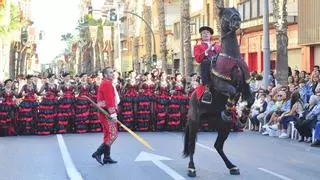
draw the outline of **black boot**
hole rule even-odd
[[[201,99],[201,102],[207,104],[211,104],[212,102],[212,94],[208,88],[207,91],[206,89]]]
[[[305,138],[303,135],[300,140],[297,142],[304,142]]]
[[[104,152],[106,148],[106,146],[103,142],[96,151],[96,152],[93,153],[92,156],[95,160],[96,158],[96,161],[102,165],[103,165],[103,162],[101,160],[101,156]]]
[[[110,154],[110,150],[112,148],[108,145],[107,144],[104,152],[104,154],[103,163],[106,164],[113,164],[118,162],[116,160],[115,162],[112,158],[111,160]]]
[[[320,140],[316,140],[315,142],[310,145],[313,147],[320,147]]]

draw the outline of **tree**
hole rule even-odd
[[[145,36],[145,40],[144,44],[146,45],[146,52],[145,59],[146,59],[149,66],[147,66],[149,72],[151,69],[151,62],[152,55],[151,57],[152,47],[152,41],[153,43],[151,31],[148,27],[147,25],[144,25]],[[151,7],[146,5],[144,5],[144,14],[143,16],[146,21],[150,24],[151,24]]]
[[[216,23],[217,34],[219,34],[220,36],[221,30],[220,24],[219,13],[219,8],[223,8],[224,6],[224,0],[215,0],[216,7],[215,5],[214,9],[216,13],[215,17]]]
[[[183,26],[182,25],[184,34],[183,36],[184,40],[183,39],[184,45],[184,57],[180,58],[183,60],[185,60],[186,64],[186,74],[183,72],[184,75],[190,75],[193,71],[193,62],[191,46],[191,42],[190,23],[190,9],[189,11],[190,4],[190,0],[183,0],[181,3],[181,8],[182,18],[181,18]]]
[[[275,20],[275,24],[274,24],[276,31],[277,51],[276,72],[276,79],[278,83],[282,85],[286,85],[288,82],[287,83],[288,75],[288,40],[287,31],[288,27],[287,18],[287,0],[274,0],[273,3],[273,8],[274,10],[273,15]]]
[[[142,69],[140,69],[139,58],[139,37],[135,35],[137,31],[135,27],[137,26],[137,17],[135,16],[131,16],[131,27],[133,27],[131,33],[132,38],[133,36],[132,49],[132,58],[134,62],[134,64],[133,69],[138,72],[142,72]],[[130,10],[134,12],[136,12],[137,11],[135,7],[134,7]],[[136,0],[133,2],[136,3]],[[151,20],[151,16],[150,14],[150,18]]]
[[[157,7],[159,26],[160,46],[160,58],[162,66],[162,70],[165,72],[167,72],[167,57],[166,34],[165,14],[164,5],[164,0],[157,0]]]
[[[70,33],[65,34],[61,35],[61,41],[68,41],[72,39],[73,37],[74,36]]]
[[[5,6],[5,8],[0,8],[0,39],[1,45],[3,42],[3,47],[7,45],[10,46],[9,51],[9,78],[13,78],[18,74],[17,69],[18,71],[17,64],[17,60],[15,54],[17,53],[21,54],[20,51],[22,50],[20,44],[20,42],[16,42],[12,40],[12,36],[14,32],[20,31],[20,30],[23,26],[27,25],[27,22],[23,19],[20,18],[20,11],[18,7],[12,3],[8,6]],[[7,14],[7,10],[9,10],[9,14]]]

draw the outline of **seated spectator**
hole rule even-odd
[[[296,91],[292,94],[291,99],[290,110],[283,113],[282,114],[279,118],[281,134],[280,134],[279,138],[288,138],[289,136],[287,133],[287,129],[289,122],[294,121],[298,120],[296,119],[303,116],[303,100],[302,100],[298,91]]]
[[[299,142],[304,142],[305,138],[308,138],[312,136],[312,130],[316,123],[318,119],[318,115],[320,120],[320,99],[318,96],[314,95],[313,94],[310,98],[309,103],[306,110],[303,114],[304,114],[302,118],[298,118],[300,119],[295,123],[295,126],[299,133],[302,138],[301,139]]]
[[[320,147],[320,121],[318,120],[316,125],[315,128],[315,142],[310,145],[313,147]]]
[[[286,98],[289,97],[289,91],[280,90],[276,96],[277,101],[275,103],[275,108],[274,112],[272,112],[270,119],[263,127],[265,129],[265,133],[263,133],[264,135],[275,136],[275,134],[269,132],[274,132],[278,130],[278,126],[280,118],[279,118],[284,112],[288,112],[290,109],[290,99]]]
[[[269,121],[272,114],[275,110],[276,108],[275,103],[273,99],[270,94],[267,94],[266,96],[266,100],[267,106],[265,112],[259,114],[257,117],[258,120],[262,125],[263,126]]]
[[[308,103],[310,96],[313,95],[312,90],[309,86],[307,86],[305,81],[304,79],[300,79],[299,82],[299,91],[301,98],[305,104]]]
[[[251,120],[250,118],[252,125],[253,123],[253,127],[252,130],[258,131],[259,127],[259,121],[257,117],[261,114],[265,114],[264,113],[266,110],[267,106],[267,102],[265,100],[266,96],[267,95],[263,93],[259,95],[259,100],[258,98],[252,107],[252,115]]]
[[[293,76],[288,76],[288,87],[295,86],[293,85],[294,83]]]
[[[316,94],[315,90],[318,84],[319,80],[319,75],[315,74],[317,73],[312,73],[311,76],[311,78],[306,84],[308,87],[309,88],[311,89],[313,94]]]

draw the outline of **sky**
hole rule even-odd
[[[74,32],[78,21],[80,16],[79,7],[80,0],[32,0],[32,19],[37,32],[41,30],[45,31],[45,36],[44,40],[37,42],[37,49],[40,61],[40,63],[49,63],[59,54],[63,51],[65,47],[64,43],[60,41],[61,39],[61,35],[70,32]],[[196,0],[190,0],[191,8],[191,12],[200,10],[203,5],[202,1]],[[96,0],[98,5],[101,0]],[[142,0],[138,1],[142,4]]]
[[[77,26],[77,22],[80,16],[79,7],[80,0],[32,0],[32,19],[37,32],[41,30],[45,31],[45,36],[44,40],[38,42],[37,50],[39,54],[40,63],[50,63],[54,57],[63,51],[64,47],[64,43],[60,41],[61,39],[61,35],[70,32],[74,32]]]

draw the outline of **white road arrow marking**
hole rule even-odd
[[[152,161],[155,165],[161,169],[175,180],[185,180],[185,178],[166,165],[160,161],[165,160],[173,160],[169,158],[157,155],[150,153],[148,153],[143,151],[137,156],[138,157],[134,160],[138,162],[145,161]]]

